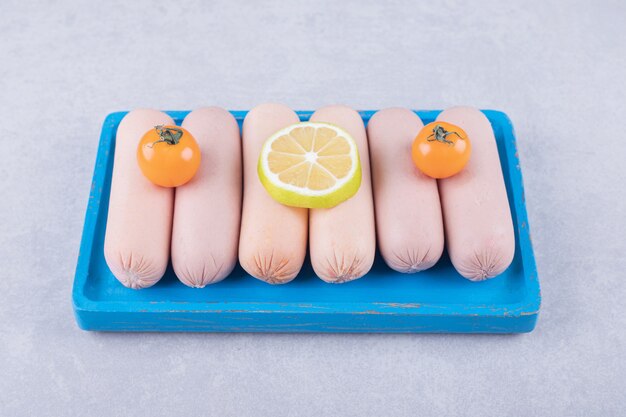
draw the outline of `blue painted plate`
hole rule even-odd
[[[340,285],[327,284],[316,277],[308,260],[297,278],[289,284],[274,286],[257,280],[238,267],[222,282],[199,289],[192,289],[179,282],[170,267],[160,282],[151,288],[140,290],[127,289],[116,280],[106,265],[103,252],[117,126],[126,112],[111,113],[106,119],[102,130],[73,288],[74,311],[79,327],[85,330],[110,331],[281,332],[378,332],[411,333],[431,332],[508,333],[529,332],[534,328],[540,305],[540,290],[529,230],[522,179],[512,124],[506,114],[498,111],[485,110],[495,132],[515,228],[516,254],[511,266],[500,276],[484,282],[471,282],[461,277],[453,268],[446,254],[434,268],[415,274],[402,274],[389,269],[378,255],[371,271],[361,279]],[[440,111],[416,111],[426,124],[433,121]],[[188,112],[173,111],[169,113],[179,125]],[[232,111],[241,126],[247,111]],[[366,124],[375,111],[361,111],[363,119]],[[299,115],[302,121],[307,121],[313,112],[301,111]]]

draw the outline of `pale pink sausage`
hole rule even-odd
[[[432,267],[439,259],[443,251],[444,239],[442,216],[436,180],[425,175],[415,167],[411,157],[411,149],[414,138],[424,125],[420,118],[411,110],[400,108],[392,108],[378,111],[369,121],[367,129],[372,169],[372,181],[376,219],[377,243],[383,258],[389,267],[399,272],[412,273]]]
[[[156,125],[175,123],[167,114],[154,110],[142,109],[132,111],[126,115],[120,123],[117,132],[107,225],[104,246],[105,259],[112,272],[119,281],[126,286],[135,289],[145,288],[153,285],[164,275],[169,259],[170,240],[174,189],[163,188],[153,184],[142,175],[137,160],[137,148],[142,136]]]
[[[184,120],[182,126],[188,130],[198,142],[202,156],[200,168],[191,181],[176,189],[175,196],[171,252],[173,268],[177,276],[182,282],[191,287],[200,288],[223,279],[232,271],[237,261],[242,192],[241,140],[237,123],[233,116],[226,110],[216,107],[210,107],[193,111]]]
[[[470,280],[477,281],[493,277],[503,272],[511,263],[515,250],[514,230],[496,143],[492,127],[484,114],[476,109],[468,107],[454,107],[441,113],[436,119],[454,124],[464,129],[472,143],[472,154],[467,166],[459,174],[439,181],[439,188],[443,210],[447,248],[452,262],[459,273]]]
[[[329,106],[316,110],[310,121],[325,122],[337,125],[347,131],[356,141],[360,155],[362,171],[362,181],[359,190],[352,198],[330,209],[311,209],[309,223],[311,263],[316,274],[325,281],[335,283],[347,282],[361,277],[371,269],[375,254],[375,228],[367,138],[362,119],[358,113],[352,109],[344,106]]]
[[[267,138],[282,128],[299,122],[298,116],[288,107],[278,104],[264,104],[256,107],[247,114],[243,126],[243,163],[244,181],[243,204],[239,251],[239,261],[243,268],[254,277],[273,284],[279,284],[291,281],[299,272],[303,264],[306,253],[308,209],[289,207],[277,202],[269,195],[259,180],[257,166],[262,146]]]

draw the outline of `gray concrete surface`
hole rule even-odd
[[[259,5],[237,1],[167,3],[142,1],[79,2],[59,1],[0,1],[0,275],[0,416],[128,415],[303,416],[345,415],[452,416],[626,416],[626,277],[626,173],[626,4],[622,1],[492,1],[462,2],[357,1],[271,2]],[[78,330],[73,319],[70,292],[101,122],[108,112],[144,106],[166,109],[187,109],[210,104],[242,110],[268,100],[308,109],[338,101],[361,109],[400,106],[427,109],[463,104],[506,110],[516,125],[527,193],[527,201],[543,293],[543,305],[536,332],[522,336],[408,335],[93,334]]]

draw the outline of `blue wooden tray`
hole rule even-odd
[[[285,285],[273,286],[252,278],[239,267],[222,282],[199,289],[192,289],[179,282],[170,268],[160,282],[153,287],[137,291],[125,288],[116,280],[107,267],[103,253],[116,132],[119,122],[127,112],[112,113],[106,119],[102,129],[73,288],[74,311],[79,327],[85,330],[110,331],[281,332],[385,332],[402,333],[441,332],[486,333],[516,333],[533,331],[540,306],[540,292],[525,205],[521,171],[517,155],[515,135],[509,118],[503,112],[487,110],[486,114],[495,131],[515,227],[516,253],[511,266],[500,276],[484,282],[471,282],[461,277],[453,268],[446,254],[434,268],[415,274],[400,274],[388,268],[378,255],[371,271],[361,279],[340,285],[327,284],[316,277],[308,261],[296,279]],[[440,111],[417,111],[425,123],[432,122]],[[188,111],[167,112],[180,124]],[[247,111],[232,111],[241,126]],[[375,111],[361,111],[363,119],[366,124]],[[313,112],[301,111],[299,117],[307,121]]]

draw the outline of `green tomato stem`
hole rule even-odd
[[[160,142],[164,142],[170,145],[175,145],[179,143],[184,133],[182,129],[177,128],[173,127],[164,127],[164,125],[158,125],[154,127],[158,134],[160,139],[152,143],[151,147]]]

